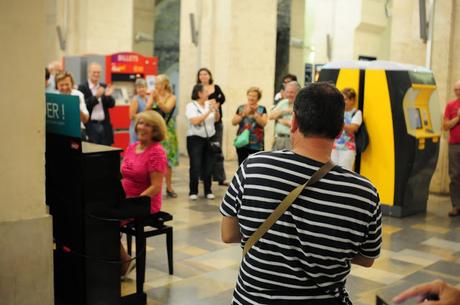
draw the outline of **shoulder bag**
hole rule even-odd
[[[369,144],[369,137],[366,126],[364,120],[364,118],[362,118],[362,122],[355,134],[355,139],[356,153],[359,154],[363,153],[366,149]],[[358,112],[356,111],[352,114],[352,118]]]
[[[203,120],[203,125],[206,135],[207,140],[208,148],[210,152],[216,155],[220,155],[222,154],[222,150],[219,142],[217,141],[212,141],[208,134],[205,121],[207,119]],[[196,108],[197,108],[199,114],[200,113],[201,115],[201,111],[198,106],[194,103],[193,103]]]

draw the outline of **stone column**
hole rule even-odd
[[[257,86],[262,89],[263,95],[260,103],[269,109],[272,104],[275,68],[276,40],[276,24],[277,2],[273,0],[225,0],[219,1],[205,0],[181,1],[180,81],[181,87],[179,96],[180,102],[180,117],[185,118],[185,106],[190,100],[191,91],[195,83],[197,70],[201,67],[207,67],[212,71],[215,81],[222,89],[226,96],[226,101],[223,106],[224,140],[224,153],[227,158],[235,159],[236,153],[232,144],[236,133],[236,127],[231,126],[231,119],[239,104],[246,103],[246,90],[251,86]],[[186,119],[178,119],[178,132],[181,152],[186,153],[186,142],[187,123]],[[198,36],[197,46],[192,43],[189,14],[194,14]],[[270,149],[272,143],[273,127],[270,122],[265,129],[266,139],[266,149]]]
[[[297,76],[299,84],[303,85],[304,83],[305,66],[304,55],[304,50],[307,44],[304,40],[304,34],[305,30],[304,26],[305,16],[305,0],[293,0],[291,6],[291,25],[290,30],[291,38],[294,38],[296,43],[302,41],[302,45],[291,44],[289,52],[289,73],[292,73]]]
[[[3,75],[0,87],[2,93],[0,117],[0,137],[2,141],[0,156],[2,167],[0,174],[0,248],[3,252],[0,256],[0,304],[11,305],[46,304],[54,304],[53,297],[52,232],[52,220],[46,211],[45,198],[45,134],[44,74],[45,62],[45,1],[16,0],[18,1],[0,1],[0,40],[2,44],[1,51],[3,62],[0,66],[0,74]]]

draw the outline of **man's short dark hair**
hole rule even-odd
[[[318,82],[310,84],[299,91],[296,97],[293,108],[300,131],[304,136],[316,136],[331,139],[335,139],[342,130],[344,121],[344,99],[342,93],[332,84],[325,82]]]
[[[297,76],[293,74],[289,73],[285,75],[284,75],[282,79],[283,80],[283,84],[284,83],[292,81],[297,81]],[[289,81],[286,81],[287,80]]]

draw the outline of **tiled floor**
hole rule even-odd
[[[237,275],[238,267],[241,257],[241,251],[238,245],[225,245],[220,240],[220,224],[221,216],[218,210],[221,198],[227,188],[213,184],[213,191],[216,196],[216,200],[205,200],[202,195],[197,201],[188,201],[188,160],[182,157],[180,166],[174,170],[173,183],[179,197],[175,199],[164,198],[162,209],[174,215],[174,276],[168,275],[165,241],[164,235],[148,239],[146,278],[144,289],[148,297],[148,305],[169,304],[174,305],[191,304],[229,304]],[[427,214],[408,217],[402,219],[383,217],[383,252],[372,268],[353,266],[347,285],[355,305],[366,305],[375,304],[376,292],[388,298],[410,284],[426,281],[436,278],[442,278],[452,283],[460,283],[460,217],[452,219],[446,216],[450,205],[450,199],[446,197],[430,195]],[[134,274],[122,285],[123,293],[129,293],[135,289]],[[236,168],[236,161],[229,161],[225,164],[229,180]]]

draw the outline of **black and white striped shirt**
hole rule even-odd
[[[326,299],[340,298],[347,295],[344,287],[346,278],[350,271],[351,260],[358,254],[371,258],[379,257],[381,242],[381,213],[378,194],[373,185],[365,178],[355,173],[336,166],[328,174],[315,184],[306,188],[301,194],[265,235],[261,237],[244,258],[241,264],[232,304],[307,304],[315,301],[321,304],[330,304]],[[261,152],[250,156],[242,163],[224,197],[220,210],[224,216],[237,217],[242,235],[241,247],[273,211],[290,191],[307,180],[323,164],[287,150],[270,152]]]

